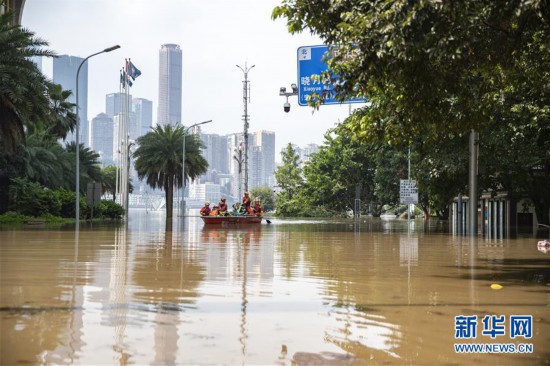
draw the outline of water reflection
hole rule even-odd
[[[440,224],[394,220],[276,220],[270,225],[207,227],[197,218],[176,218],[167,226],[162,214],[141,212],[130,217],[127,227],[83,226],[78,234],[64,230],[0,231],[0,307],[1,341],[0,364],[277,364],[281,365],[317,363],[346,364],[388,363],[393,364],[506,364],[543,363],[549,358],[544,346],[550,342],[549,304],[550,260],[529,239],[487,239],[450,236],[436,228]],[[481,316],[485,314],[531,314],[534,318],[533,355],[455,355],[453,318],[460,314]],[[489,289],[493,282],[505,287],[500,292]]]

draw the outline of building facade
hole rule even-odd
[[[215,134],[206,134],[202,133],[199,135],[204,146],[202,153],[203,157],[207,160],[209,165],[208,170],[201,178],[201,182],[208,182],[219,183],[219,175],[229,173],[229,157],[227,153],[228,149],[228,137]]]
[[[84,59],[79,57],[67,55],[62,55],[53,59],[53,82],[61,85],[63,89],[72,91],[72,95],[68,99],[69,102],[76,103],[76,77],[78,68]],[[85,62],[80,69],[79,80],[79,89],[78,93],[79,97],[79,119],[80,123],[79,132],[79,141],[89,148],[89,129],[87,115],[88,87],[88,66]],[[76,140],[74,133],[70,132],[65,140],[67,142],[72,142]]]
[[[111,93],[106,95],[106,99],[105,112],[109,117],[113,118],[120,113],[122,113],[123,104],[126,99],[125,93],[118,92],[116,93]],[[128,101],[132,101],[132,96],[130,93]]]
[[[113,162],[113,152],[114,130],[114,126],[113,119],[104,113],[100,113],[91,120],[90,129],[90,147],[100,155],[100,161],[105,165],[111,165]]]
[[[159,52],[159,87],[158,110],[157,124],[162,125],[179,125],[182,120],[182,52],[180,46],[176,44],[163,44]]]
[[[135,114],[137,122],[140,128],[140,136],[144,135],[150,131],[153,125],[152,115],[153,111],[152,101],[142,98],[134,98],[132,101],[132,110]]]
[[[261,130],[254,133],[254,146],[260,148],[260,156],[256,165],[252,162],[252,167],[253,171],[250,174],[257,177],[256,184],[252,187],[263,186],[273,186],[275,183],[274,175],[275,169],[275,132],[269,131]]]

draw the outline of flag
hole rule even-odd
[[[128,75],[135,81],[136,78],[141,75],[141,72],[129,59],[128,64]]]
[[[123,86],[125,86],[125,74],[124,70],[121,70],[120,73],[120,84]]]

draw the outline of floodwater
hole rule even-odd
[[[0,233],[0,365],[35,364],[128,365],[173,364],[300,365],[326,364],[345,365],[378,364],[401,365],[550,365],[550,253],[539,252],[534,238],[490,239],[452,236],[437,222],[364,219],[358,224],[344,220],[272,220],[272,224],[243,227],[204,227],[200,219],[175,217],[171,231],[166,232],[163,213],[132,210],[127,226],[83,226],[77,236],[73,229],[47,229],[38,227],[12,230],[4,227]],[[455,352],[455,343],[520,346],[529,353],[483,353],[463,354]],[[532,324],[517,328],[512,339],[511,316],[532,315]],[[478,317],[469,339],[456,317]],[[485,324],[482,320],[487,315],[496,315],[497,323]],[[505,330],[490,337],[489,330]],[[491,289],[492,284],[502,285],[500,290]]]

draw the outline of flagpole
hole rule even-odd
[[[119,191],[120,187],[119,182],[120,176],[119,171],[120,157],[120,119],[119,122],[117,126],[118,130],[117,137],[117,142],[116,151],[114,152],[117,156],[116,162],[117,160],[117,162],[115,166],[116,167],[115,200],[118,204]],[[119,76],[119,91],[118,95],[119,97],[122,93],[122,71],[121,69]],[[113,118],[115,117],[113,114]],[[115,100],[116,102],[116,97]]]

